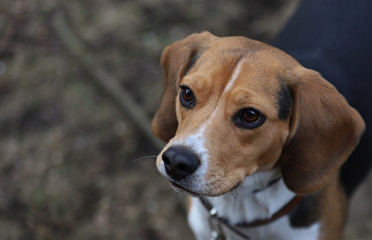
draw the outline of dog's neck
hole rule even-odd
[[[245,180],[235,189],[225,194],[218,197],[209,197],[208,200],[217,211],[218,216],[227,220],[231,224],[249,223],[258,220],[263,220],[271,218],[278,211],[295,197],[295,193],[289,190],[286,186],[281,176],[279,168],[268,172],[259,172],[245,178]]]

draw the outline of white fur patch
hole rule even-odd
[[[197,240],[211,239],[211,231],[208,218],[209,216],[206,210],[202,205],[200,201],[196,198],[193,198],[191,208],[188,214],[188,221],[189,225],[193,232]]]
[[[241,60],[236,67],[231,78],[225,88],[224,91],[225,92],[229,91],[232,87],[236,80],[238,76],[241,71],[241,67],[243,63],[243,60]]]
[[[207,166],[209,157],[209,153],[206,147],[205,146],[205,140],[204,136],[205,132],[205,124],[203,124],[196,133],[188,136],[184,138],[175,140],[176,141],[171,141],[171,145],[176,146],[186,146],[199,156],[200,161],[200,165],[197,170],[194,174],[200,176],[205,174],[207,170]]]
[[[268,219],[286,204],[295,197],[295,193],[289,190],[285,185],[283,179],[281,179],[270,187],[266,188],[269,182],[280,177],[280,173],[279,168],[275,170],[266,172],[259,172],[245,178],[245,180],[236,189],[221,196],[208,198],[220,215],[229,219],[230,223],[235,224],[245,222],[251,222],[258,219]],[[256,189],[264,189],[255,193],[251,192]]]
[[[265,187],[271,181],[281,175],[278,169],[270,172],[261,172],[247,177],[243,183],[236,189],[219,197],[207,198],[217,211],[218,216],[223,218],[228,219],[229,223],[234,224],[245,222],[250,222],[260,219],[268,219],[290,201],[296,195],[285,186],[282,179],[272,185],[256,193],[252,193],[253,189]],[[320,224],[316,223],[307,228],[293,228],[290,224],[288,216],[284,216],[279,219],[269,224],[263,226],[252,228],[240,228],[241,231],[245,233],[253,239],[299,240],[318,240]],[[205,240],[210,239],[211,232],[208,220],[209,216],[206,210],[198,199],[193,199],[193,203],[190,210],[189,223],[195,235],[198,240]],[[231,240],[239,239],[230,230],[225,229],[226,238]]]

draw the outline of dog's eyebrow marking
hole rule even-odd
[[[186,75],[191,69],[195,64],[200,57],[206,49],[204,48],[199,47],[195,49],[191,49],[189,54],[187,58],[187,59],[184,60],[188,62],[187,63],[183,71],[183,72],[182,76],[186,76]]]
[[[281,79],[280,82],[280,87],[278,92],[276,101],[278,110],[278,115],[280,120],[284,121],[288,119],[292,108],[293,106],[293,96],[289,88],[289,87],[285,81],[286,80]]]

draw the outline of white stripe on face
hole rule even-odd
[[[201,164],[198,169],[195,173],[200,177],[204,177],[205,173],[207,172],[209,157],[210,156],[209,151],[206,146],[206,134],[205,136],[206,131],[211,124],[213,119],[215,118],[219,103],[224,95],[231,90],[239,75],[241,71],[241,67],[244,61],[240,60],[235,68],[231,77],[227,83],[221,96],[213,112],[209,118],[200,126],[196,133],[179,138],[175,137],[174,140],[171,140],[170,145],[178,145],[187,147],[199,156]]]
[[[227,84],[224,90],[223,94],[231,89],[237,78],[241,70],[241,67],[243,63],[243,60],[240,60],[233,73],[232,77]]]
[[[215,116],[217,111],[217,107],[219,104],[221,100],[226,94],[228,92],[231,90],[238,77],[240,72],[241,72],[241,67],[243,63],[243,60],[240,60],[235,68],[231,78],[229,80],[225,87],[223,92],[222,93],[213,113],[212,113],[210,118],[208,118],[208,122],[212,122],[211,121]],[[208,124],[209,126],[209,123]]]

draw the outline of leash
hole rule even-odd
[[[243,224],[239,224],[235,226],[229,224],[225,219],[218,217],[217,211],[211,204],[208,200],[202,197],[199,198],[202,204],[206,209],[209,213],[210,217],[209,219],[211,228],[212,228],[211,240],[225,240],[226,238],[222,228],[224,226],[231,231],[243,239],[247,240],[251,240],[253,239],[241,231],[236,227],[245,227],[249,228],[252,227],[256,227],[268,224],[273,222],[290,212],[297,204],[301,201],[302,197],[296,196],[287,204],[272,216],[271,218],[263,220],[257,220],[250,223]]]

